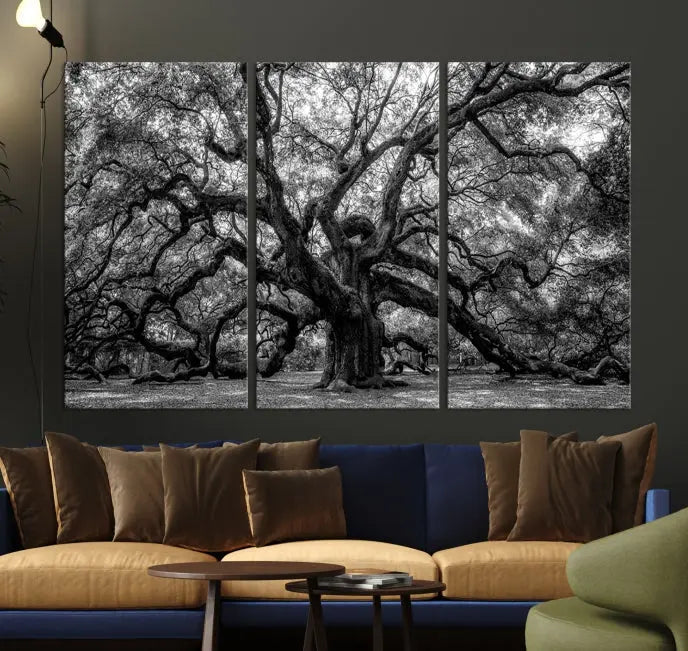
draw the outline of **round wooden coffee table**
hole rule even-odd
[[[412,633],[413,621],[412,616],[411,595],[439,593],[446,589],[445,584],[436,581],[416,580],[410,585],[367,589],[353,587],[318,587],[316,579],[308,582],[302,581],[288,583],[285,588],[291,592],[308,594],[311,605],[304,644],[304,651],[310,651],[313,647],[313,639],[316,638],[316,648],[320,651],[320,647],[317,642],[317,628],[322,626],[322,612],[320,607],[317,613],[313,608],[313,597],[319,598],[324,595],[333,596],[371,596],[373,601],[373,651],[383,651],[383,634],[381,596],[398,596],[401,602],[403,638],[404,651],[409,651],[413,649]]]
[[[303,582],[309,595],[310,611],[314,613],[311,629],[311,637],[315,634],[318,651],[326,651],[326,641],[319,595],[314,594],[318,577],[334,576],[343,572],[345,568],[340,565],[320,563],[263,561],[236,561],[234,562],[202,562],[180,563],[152,566],[148,568],[148,574],[157,577],[179,579],[203,580],[208,582],[208,591],[205,612],[202,651],[217,651],[219,644],[219,625],[221,601],[221,581],[226,580],[236,580],[243,581],[307,579]]]

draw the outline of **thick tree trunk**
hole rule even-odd
[[[379,388],[399,386],[399,382],[391,380],[383,375],[383,368],[381,356],[384,327],[382,323],[369,309],[365,309],[362,313],[351,318],[339,320],[328,324],[325,357],[325,365],[321,379],[315,387],[335,391],[350,391],[354,388]]]
[[[342,273],[342,279],[349,291],[347,303],[341,311],[328,319],[324,369],[320,381],[315,387],[335,391],[350,391],[355,388],[380,388],[398,386],[406,384],[385,377],[382,349],[385,340],[384,323],[374,314],[369,287],[369,277],[364,273],[359,273],[354,255],[347,268],[347,273]]]

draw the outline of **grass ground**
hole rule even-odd
[[[522,376],[512,379],[500,374],[469,371],[450,374],[448,382],[448,403],[450,408],[471,408],[482,409],[505,408],[532,409],[591,408],[598,409],[631,408],[631,395],[630,386],[611,382],[601,386],[579,386],[567,379],[555,379],[547,375]]]
[[[554,379],[548,376],[525,376],[514,379],[484,371],[467,371],[449,374],[449,408],[493,409],[498,408],[535,409],[584,408],[631,408],[630,386],[611,382],[601,386],[579,386],[566,379]],[[246,380],[225,380],[200,379],[182,383],[133,385],[131,380],[113,380],[100,384],[92,380],[65,380],[65,407],[81,409],[172,409],[177,408],[226,409],[246,407],[248,386]],[[438,374],[426,376],[412,372],[397,377],[407,382],[409,386],[390,389],[368,389],[354,390],[350,393],[333,393],[312,389],[321,376],[317,372],[282,372],[268,379],[257,379],[257,403],[259,408],[315,409],[340,408],[358,409],[379,408],[436,408],[438,404]]]
[[[164,409],[185,408],[212,409],[245,408],[247,404],[247,380],[231,380],[198,379],[174,384],[149,383],[135,386],[131,380],[110,380],[105,383],[99,383],[93,380],[65,380],[65,406],[69,408],[86,409]]]
[[[380,408],[437,408],[439,403],[438,398],[438,373],[427,376],[413,372],[394,377],[409,383],[406,387],[378,389],[355,389],[349,393],[321,391],[312,388],[320,379],[321,371],[313,372],[281,372],[268,379],[257,379],[257,404],[259,408],[298,408],[311,409],[342,408],[357,409]]]

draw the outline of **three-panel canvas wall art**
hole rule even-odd
[[[630,64],[614,62],[301,63],[258,63],[254,71],[239,63],[70,63],[66,69],[64,381],[67,408],[245,408],[254,389],[257,408],[439,408],[442,383],[449,408],[630,408]]]

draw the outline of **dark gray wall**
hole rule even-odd
[[[516,60],[632,60],[633,69],[633,409],[628,411],[267,411],[105,412],[65,411],[62,407],[61,352],[62,266],[62,117],[61,92],[49,106],[49,137],[46,161],[46,426],[98,442],[149,441],[260,435],[272,439],[322,435],[327,442],[399,442],[422,441],[464,442],[513,439],[521,427],[539,427],[557,431],[577,428],[584,437],[621,431],[656,419],[659,425],[660,447],[656,484],[673,489],[675,506],[688,505],[688,439],[685,433],[688,353],[684,344],[686,219],[685,214],[685,164],[687,88],[684,71],[686,10],[684,3],[583,0],[496,0],[486,3],[439,0],[349,0],[345,2],[314,0],[243,2],[236,0],[55,0],[55,24],[63,31],[73,60],[425,60],[511,59]],[[6,284],[10,292],[6,312],[0,319],[0,444],[15,445],[40,440],[38,415],[24,335],[38,156],[38,82],[48,47],[32,30],[16,27],[13,1],[7,0],[0,8],[0,139],[6,140],[13,172],[11,185],[25,212],[6,219],[0,242]]]

